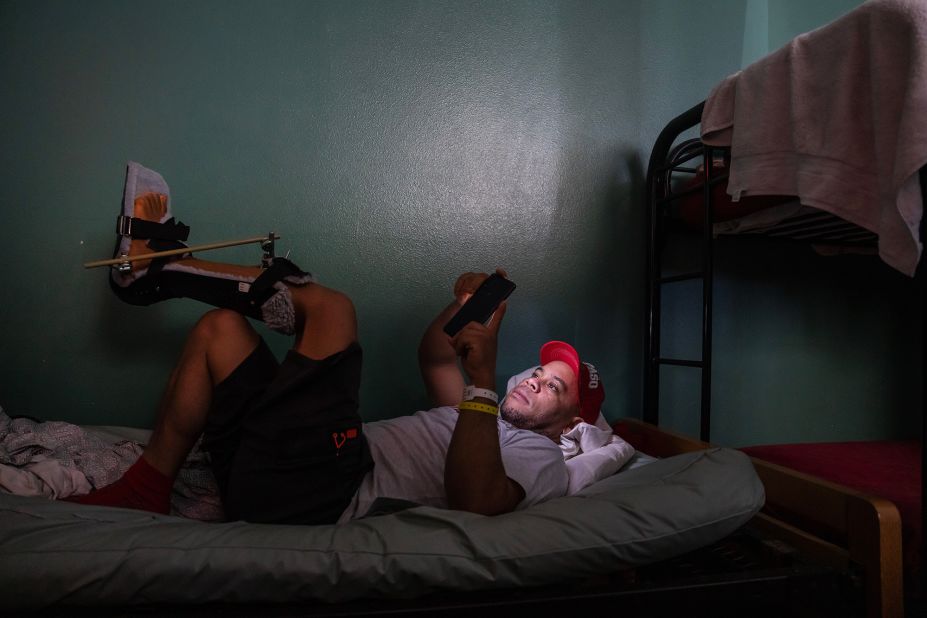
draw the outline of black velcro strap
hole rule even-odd
[[[186,248],[186,245],[181,242],[174,240],[157,239],[150,239],[145,245],[155,252]],[[153,260],[148,268],[148,274],[149,276],[160,272],[166,264],[172,261],[167,257],[160,257]]]
[[[172,217],[163,223],[159,223],[137,218],[120,215],[117,219],[117,233],[124,236],[130,236],[137,239],[156,239],[185,241],[188,237],[190,228]]]
[[[260,274],[251,285],[250,294],[252,298],[262,303],[276,292],[274,284],[288,276],[304,276],[307,274],[300,269],[294,264],[285,258],[274,258],[271,266]]]

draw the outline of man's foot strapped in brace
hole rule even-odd
[[[272,258],[267,268],[232,265],[195,259],[189,253],[178,256],[136,261],[111,269],[110,286],[120,299],[133,305],[146,305],[172,298],[187,297],[218,307],[231,309],[249,317],[264,321],[270,328],[285,334],[293,334],[295,329],[295,315],[288,285],[303,285],[314,281],[313,277],[285,258]],[[189,233],[188,227],[174,220],[170,210],[170,194],[168,185],[159,174],[131,161],[127,168],[122,212],[117,221],[117,240],[114,257],[137,255],[171,249],[182,249]]]

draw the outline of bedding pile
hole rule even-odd
[[[118,479],[140,456],[151,431],[131,428],[84,427],[64,422],[41,422],[27,418],[11,418],[0,407],[0,491],[25,496],[40,496],[50,500],[88,493],[93,488],[105,487]],[[171,497],[171,514],[201,521],[220,521],[224,519],[218,488],[206,455],[197,442],[182,468],[174,485]]]
[[[115,482],[140,456],[150,434],[149,430],[115,427],[84,427],[64,422],[42,422],[27,418],[11,418],[0,407],[0,490],[23,496],[40,496],[50,499],[59,499],[87,493]],[[627,464],[634,454],[634,449],[606,426],[580,423],[562,437],[560,446],[566,460],[569,479],[568,493],[573,494],[593,483],[613,474]],[[182,468],[171,493],[171,514],[201,521],[224,521],[224,516],[219,491],[206,454],[198,440]]]

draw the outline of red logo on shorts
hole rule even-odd
[[[336,449],[340,449],[344,445],[347,440],[356,438],[358,434],[358,430],[355,428],[351,428],[343,432],[337,432],[332,434],[333,439]]]

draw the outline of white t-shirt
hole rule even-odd
[[[390,498],[447,509],[444,481],[445,458],[458,416],[457,408],[440,407],[410,415],[364,424],[363,431],[367,439],[375,466],[364,478],[354,498],[340,518],[339,523],[365,515],[376,498]],[[507,476],[518,483],[525,491],[525,497],[516,508],[520,509],[566,494],[568,485],[567,469],[559,446],[548,438],[531,431],[519,429],[499,418],[498,430],[502,460]]]

